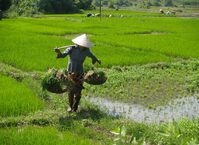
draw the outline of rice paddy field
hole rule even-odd
[[[30,90],[24,85],[11,78],[1,75],[0,76],[0,89],[1,87],[0,94],[0,116],[14,116],[23,115],[40,110],[43,108],[43,102]]]
[[[1,129],[0,133],[1,143],[3,145],[11,145],[16,144],[14,145],[31,144],[29,145],[41,144],[56,145],[54,144],[61,145],[91,145],[95,143],[80,137],[76,136],[69,132],[63,132],[61,133],[56,129],[52,127],[43,127],[45,128],[31,126],[29,127],[17,128],[5,129]],[[77,138],[77,137],[78,137],[78,141]]]
[[[40,15],[30,18],[24,17],[4,19],[0,22],[0,145],[24,145],[28,144],[33,145],[84,145],[91,144],[142,145],[194,145],[199,144],[199,107],[198,105],[199,99],[199,18],[177,15],[166,16],[155,12],[128,11],[130,10],[109,11],[105,10],[102,18],[96,17],[86,17],[86,11],[84,14]],[[108,77],[107,81],[104,85],[98,86],[89,85],[85,83],[81,102],[80,109],[77,113],[70,114],[66,112],[68,103],[67,94],[58,95],[41,90],[41,81],[47,70],[51,68],[65,68],[67,64],[67,58],[63,59],[56,59],[56,55],[53,50],[53,48],[72,44],[71,39],[83,33],[87,34],[95,45],[91,50],[103,63],[100,65],[91,65],[91,60],[87,59],[85,65],[85,69],[96,69],[104,71]],[[116,109],[114,113],[106,110],[112,107],[101,109],[100,104],[88,98],[101,99],[108,99],[110,106],[116,101],[119,106],[132,105],[136,108],[128,110],[124,108]],[[157,122],[147,122],[150,118],[150,112],[157,113],[163,112],[162,118]],[[175,109],[179,107],[175,100],[184,98],[194,100],[193,105],[186,105],[186,101],[179,102],[183,109]],[[167,107],[167,111],[172,113],[176,116],[181,115],[177,118],[166,118],[165,112],[163,107]],[[133,114],[134,109],[138,109],[136,119],[127,118],[124,114]],[[176,108],[168,109],[168,106],[175,106]],[[145,109],[139,111],[140,106]],[[149,109],[148,114],[145,111]],[[108,17],[111,13],[112,17]]]
[[[58,46],[68,45],[71,44],[71,39],[83,33],[87,33],[96,46],[93,51],[102,61],[102,67],[108,67],[116,65],[123,65],[141,64],[164,61],[165,62],[172,61],[179,57],[180,58],[196,58],[199,56],[198,47],[199,30],[198,26],[199,21],[195,18],[158,17],[158,15],[153,14],[142,15],[138,13],[129,12],[130,13],[123,18],[114,17],[112,18],[103,18],[100,22],[100,18],[88,18],[83,15],[58,15],[40,16],[36,18],[26,18],[6,19],[0,23],[1,35],[1,48],[3,48],[0,59],[1,61],[21,69],[30,71],[33,70],[40,70],[44,71],[52,67],[63,67],[66,62],[61,60],[59,61],[55,61],[55,55],[52,49]],[[128,13],[125,10],[124,14]],[[7,42],[13,42],[11,43],[5,43]]]

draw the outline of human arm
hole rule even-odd
[[[102,62],[98,59],[97,58],[90,50],[89,48],[88,51],[88,55],[86,55],[92,59],[92,64],[95,64],[97,61],[100,65],[101,63]]]
[[[57,54],[57,58],[64,58],[65,57],[71,52],[72,48],[73,47],[67,47],[69,48],[65,48],[67,49],[62,53],[59,48],[56,48],[54,49]]]

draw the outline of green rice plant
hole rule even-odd
[[[43,90],[47,90],[53,93],[63,93],[68,91],[73,87],[74,83],[74,82],[68,79],[67,74],[68,72],[65,70],[61,71],[63,70],[50,69],[47,73],[45,77],[43,78],[42,82],[41,86],[42,85]]]
[[[60,132],[55,128],[51,127],[42,127],[26,126],[28,127],[24,127],[10,128],[0,129],[0,135],[1,145],[46,145],[91,145],[95,143],[91,141],[80,136],[75,135],[68,131]],[[96,141],[95,144],[98,144]]]
[[[29,113],[34,112],[43,108],[43,102],[30,90],[24,85],[20,83],[13,79],[7,77],[0,74],[0,89],[1,87],[0,94],[0,116],[4,117],[5,116],[12,116],[25,115]]]
[[[84,81],[89,84],[96,85],[101,85],[105,83],[107,79],[105,72],[101,71],[93,70],[91,70],[87,72],[84,77]]]
[[[105,17],[101,20],[98,18],[89,18],[85,17],[85,14],[71,15],[72,14],[64,15],[43,15],[38,18],[28,18],[6,19],[0,23],[0,61],[4,62],[21,69],[30,71],[33,70],[41,70],[43,71],[53,67],[57,68],[66,66],[67,59],[57,60],[53,49],[57,46],[69,45],[72,44],[71,39],[83,33],[87,33],[91,39],[97,46],[91,49],[96,55],[96,56],[102,60],[102,67],[109,67],[117,65],[123,65],[121,66],[136,64],[143,64],[155,62],[168,62],[173,61],[177,58],[199,58],[198,45],[199,38],[198,34],[199,30],[198,28],[199,20],[194,18],[186,19],[175,17],[160,17],[156,14],[144,12],[120,11],[105,11],[104,14],[113,13],[119,15],[124,14],[125,18],[115,17],[111,18]],[[91,63],[89,59],[86,62],[86,67]]]

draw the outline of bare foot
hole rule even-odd
[[[67,110],[69,113],[72,113],[73,111],[70,106]]]

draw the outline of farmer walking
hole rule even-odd
[[[59,48],[56,48],[55,47],[55,51],[57,54],[57,58],[63,58],[69,55],[68,66],[67,68],[68,72],[68,79],[73,81],[75,85],[74,86],[69,92],[68,95],[69,101],[69,105],[68,112],[76,112],[78,108],[79,103],[81,98],[81,92],[84,87],[83,86],[83,79],[84,73],[83,64],[87,56],[91,58],[92,59],[92,63],[95,64],[97,61],[100,65],[101,63],[101,61],[97,59],[95,55],[88,49],[94,46],[91,42],[86,34],[82,34],[84,35],[79,36],[72,40],[73,43],[77,45],[71,46],[59,47],[62,48],[66,48],[64,52],[61,52]]]

